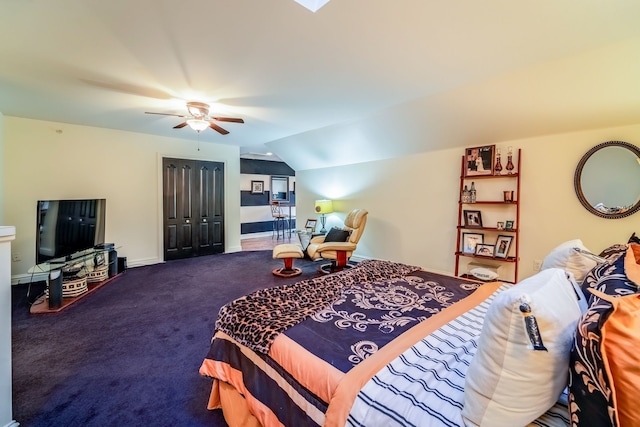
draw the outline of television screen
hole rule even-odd
[[[96,244],[104,244],[105,232],[105,219],[106,199],[84,199],[82,200],[50,200],[38,201],[37,208],[36,264],[40,264],[53,259],[71,259],[74,253],[93,248]]]

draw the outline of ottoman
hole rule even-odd
[[[302,269],[293,267],[294,258],[303,258],[304,254],[300,245],[296,244],[281,244],[273,247],[273,259],[283,259],[284,263],[283,267],[273,269],[272,273],[277,276],[284,277],[292,277],[302,274]]]

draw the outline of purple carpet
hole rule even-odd
[[[29,301],[43,291],[43,284],[13,286],[12,322],[13,394],[13,418],[23,426],[202,426],[217,427],[226,426],[220,410],[210,411],[206,409],[211,381],[199,375],[198,370],[208,350],[217,313],[222,305],[251,291],[314,277],[318,264],[307,260],[296,260],[294,265],[303,269],[302,276],[286,279],[273,276],[271,270],[282,265],[282,261],[273,259],[269,250],[207,256],[130,269],[112,282],[58,314],[46,315],[29,315]]]

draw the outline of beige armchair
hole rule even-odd
[[[307,253],[311,259],[316,260],[324,259],[331,260],[330,264],[321,265],[320,270],[325,273],[328,273],[341,270],[352,266],[347,263],[355,249],[363,233],[367,219],[368,211],[361,209],[355,209],[346,216],[344,224],[344,229],[351,232],[346,241],[325,241],[329,234],[312,238],[307,248]]]

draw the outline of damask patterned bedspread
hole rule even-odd
[[[214,379],[214,390],[218,381],[229,383],[243,395],[252,412],[264,426],[278,425],[323,425],[330,398],[337,383],[329,381],[319,384],[308,375],[309,359],[316,360],[314,377],[338,378],[404,332],[474,292],[482,284],[466,280],[424,271],[412,266],[384,261],[363,261],[355,268],[319,278],[259,291],[236,300],[221,309],[216,326],[216,335],[200,370],[201,374]],[[283,366],[275,360],[269,350],[273,342],[279,335],[294,343],[304,354],[288,361],[295,366]],[[221,407],[216,403],[210,403],[209,408]]]
[[[216,323],[216,330],[224,332],[240,343],[257,352],[267,353],[274,338],[280,333],[320,310],[340,297],[343,289],[355,284],[381,281],[401,277],[419,269],[418,267],[386,261],[368,260],[360,263],[354,268],[338,273],[302,281],[292,284],[260,290],[237,299],[221,308]]]
[[[345,287],[336,299],[284,333],[306,349],[342,371],[346,372],[389,342],[418,323],[437,313],[472,293],[481,284],[425,271],[415,271],[405,276],[360,283],[353,283]]]

